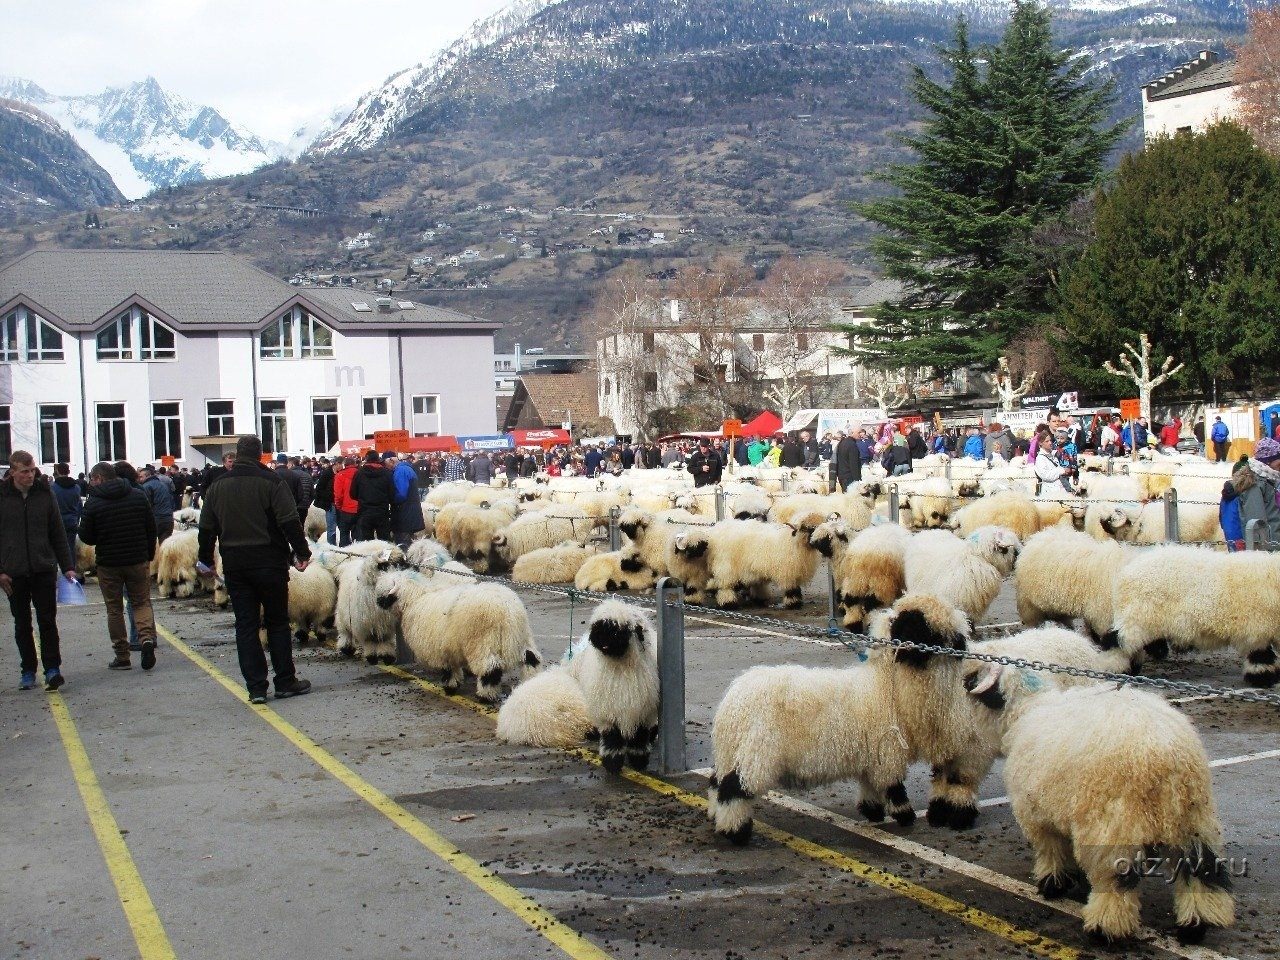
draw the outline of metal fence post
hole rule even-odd
[[[948,456],[944,463],[944,474],[949,484],[952,480],[952,465],[951,458]]]
[[[785,473],[781,480],[781,489],[784,494],[789,492],[790,486],[790,475]]]
[[[888,518],[891,523],[900,523],[900,514],[898,484],[890,483],[888,486]]]
[[[1252,519],[1247,522],[1245,528],[1245,549],[1251,551],[1259,549],[1259,530],[1262,521],[1258,519]]]
[[[621,508],[615,504],[609,511],[609,522],[608,533],[609,551],[615,552],[621,549],[621,533],[618,522],[621,514]]]
[[[1165,521],[1165,540],[1170,543],[1180,543],[1180,531],[1177,492],[1171,487],[1164,493]]]
[[[1106,468],[1105,473],[1109,476],[1114,474],[1114,458],[1108,457],[1106,461]]]
[[[687,769],[685,732],[684,594],[682,585],[675,578],[663,577],[656,583],[657,631],[659,640],[658,659],[660,682],[660,710],[657,755],[659,769],[663,774],[682,773]]]
[[[838,594],[832,560],[828,559],[825,563],[828,594],[828,629],[835,632],[840,626],[838,615]]]
[[[725,519],[726,507],[724,489],[722,485],[717,484],[714,491],[715,514],[717,522]]]

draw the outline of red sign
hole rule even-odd
[[[1122,418],[1126,420],[1133,420],[1141,417],[1141,405],[1139,399],[1123,399],[1118,402]]]
[[[170,455],[166,455],[161,457],[161,465],[167,468],[176,465],[176,458]]]
[[[740,437],[742,434],[742,421],[738,419],[725,419],[722,425],[722,435],[727,438],[734,437]]]
[[[388,430],[386,431],[375,431],[373,435],[374,450],[380,453],[387,452],[409,452],[410,433],[404,430]]]

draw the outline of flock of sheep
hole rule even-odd
[[[474,576],[507,571],[517,584],[572,584],[581,591],[647,590],[663,575],[680,579],[690,602],[728,609],[767,602],[797,608],[824,559],[830,562],[842,626],[873,638],[866,660],[841,670],[757,665],[733,681],[715,713],[708,811],[717,833],[740,845],[751,837],[753,801],[777,787],[855,781],[867,819],[916,819],[904,783],[912,762],[932,766],[928,822],[961,830],[975,823],[977,789],[999,755],[1015,816],[1035,851],[1035,878],[1044,897],[1061,896],[1081,873],[1090,887],[1084,927],[1110,940],[1131,936],[1139,928],[1136,877],[1116,868],[1139,852],[1171,857],[1179,939],[1195,943],[1212,926],[1229,926],[1233,910],[1205,751],[1192,725],[1160,696],[1128,687],[995,664],[987,657],[1009,657],[1094,671],[1133,672],[1177,648],[1233,648],[1244,657],[1246,683],[1270,687],[1280,679],[1274,646],[1280,555],[1223,552],[1213,546],[1221,535],[1198,512],[1227,476],[1204,461],[1161,458],[1132,465],[1126,474],[1084,473],[1081,499],[1060,490],[1039,496],[1026,464],[983,465],[930,457],[897,485],[904,523],[882,517],[889,480],[873,475],[848,493],[828,493],[820,473],[745,468],[723,488],[723,519],[717,520],[717,493],[672,470],[630,471],[620,477],[535,479],[508,486],[454,483],[432,488],[426,499],[427,531],[406,550],[377,540],[339,549],[323,542],[323,516],[314,511],[305,524],[318,562],[291,574],[289,615],[298,641],[332,640],[339,651],[374,662],[394,662],[397,631],[423,667],[439,671],[449,692],[473,675],[477,698],[495,703],[515,683],[498,714],[497,736],[508,743],[568,748],[594,738],[605,769],[646,768],[657,727],[659,692],[654,626],[644,607],[620,599],[603,601],[560,663],[544,667],[524,605],[512,588]],[[162,597],[196,592],[194,529],[184,529],[163,543],[155,564]],[[1024,631],[978,642],[972,630],[1011,576]],[[1182,544],[1163,544],[1163,506],[1150,502],[1172,487],[1183,500]],[[612,518],[624,539],[617,551],[600,548]],[[1147,513],[1159,509],[1159,536]]]

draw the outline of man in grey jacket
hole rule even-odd
[[[1280,545],[1280,506],[1277,502],[1277,490],[1280,486],[1280,443],[1270,438],[1263,438],[1257,442],[1253,457],[1234,471],[1230,482],[1236,489],[1239,499],[1240,519],[1242,528],[1255,519],[1260,521],[1259,536],[1272,544]]]
[[[492,481],[494,474],[493,464],[488,455],[484,453],[477,453],[470,463],[467,468],[467,478],[474,483],[482,485],[487,485]]]

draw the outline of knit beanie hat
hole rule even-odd
[[[1260,440],[1256,444],[1253,456],[1257,460],[1264,463],[1268,463],[1276,459],[1280,459],[1280,443],[1273,439],[1264,437]]]

